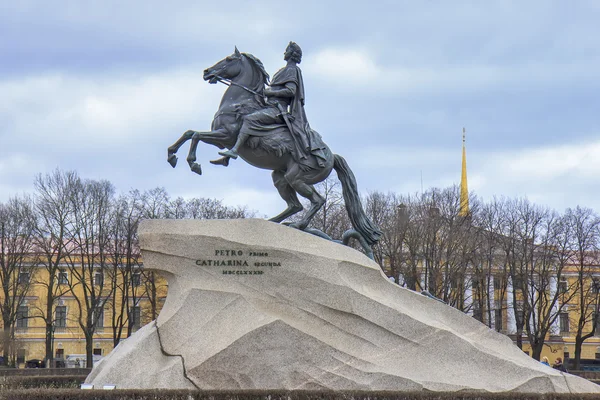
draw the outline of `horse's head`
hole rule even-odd
[[[234,53],[218,62],[204,71],[203,79],[211,83],[217,83],[218,78],[233,79],[242,72],[242,55],[236,47]]]

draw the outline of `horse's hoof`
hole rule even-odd
[[[177,160],[178,160],[176,155],[175,154],[171,154],[168,156],[168,160],[167,160],[172,167],[175,168],[177,164]]]
[[[291,223],[288,226],[302,231],[307,227],[300,223]]]
[[[191,170],[196,173],[200,175],[202,175],[202,171],[201,166],[200,164],[195,163],[191,165]]]

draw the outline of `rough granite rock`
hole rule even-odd
[[[435,391],[600,392],[600,387],[584,379],[557,371],[530,358],[517,348],[509,338],[492,330],[465,314],[442,303],[396,285],[389,281],[374,262],[355,250],[282,225],[256,219],[232,220],[147,220],[140,225],[139,232],[145,268],[159,271],[169,282],[168,297],[156,322],[148,325],[121,344],[93,370],[86,381],[95,385],[116,384],[118,388],[293,389],[427,390]]]

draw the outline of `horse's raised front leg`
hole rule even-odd
[[[273,171],[272,176],[274,184],[280,195],[287,203],[287,208],[282,212],[269,220],[271,221],[279,223],[291,216],[303,210],[303,207],[298,198],[295,191],[289,184],[285,178],[283,171]]]
[[[197,131],[188,130],[172,145],[168,149],[168,158],[167,160],[173,168],[177,165],[177,158],[175,154],[184,143],[192,138],[193,134]]]
[[[205,143],[213,145],[223,149],[226,145],[231,140],[227,132],[222,130],[216,130],[218,131],[200,132],[194,132],[191,138],[191,143],[189,152],[187,157],[187,161],[192,171],[200,175],[202,174],[201,164],[196,163],[196,155],[198,143],[201,141]]]
[[[192,171],[200,175],[202,174],[201,165],[195,162],[196,160],[196,155],[197,147],[199,142],[198,131],[192,136],[192,140],[187,158],[187,161]]]

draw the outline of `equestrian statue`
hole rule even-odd
[[[298,65],[301,61],[302,51],[299,45],[291,41],[283,54],[286,65],[276,73],[271,81],[261,61],[251,54],[239,52],[236,46],[234,53],[204,71],[204,80],[212,84],[220,82],[229,86],[224,94],[209,131],[187,130],[168,150],[168,161],[173,168],[177,165],[177,158],[175,154],[184,143],[192,139],[187,161],[192,171],[202,175],[201,165],[196,162],[197,145],[201,141],[225,150],[218,152],[223,157],[209,162],[216,165],[228,166],[230,161],[239,157],[255,167],[271,170],[274,184],[287,206],[285,210],[269,220],[279,223],[303,210],[297,194],[310,201],[310,207],[299,221],[287,225],[332,240],[327,235],[308,226],[312,219],[325,202],[324,198],[315,190],[314,185],[326,179],[334,168],[340,180],[346,207],[353,228],[344,234],[341,242],[347,245],[351,237],[359,240],[367,255],[373,258],[371,248],[379,239],[382,233],[364,212],[354,175],[343,157],[332,153],[319,134],[310,127],[304,110],[305,96],[302,73]]]

